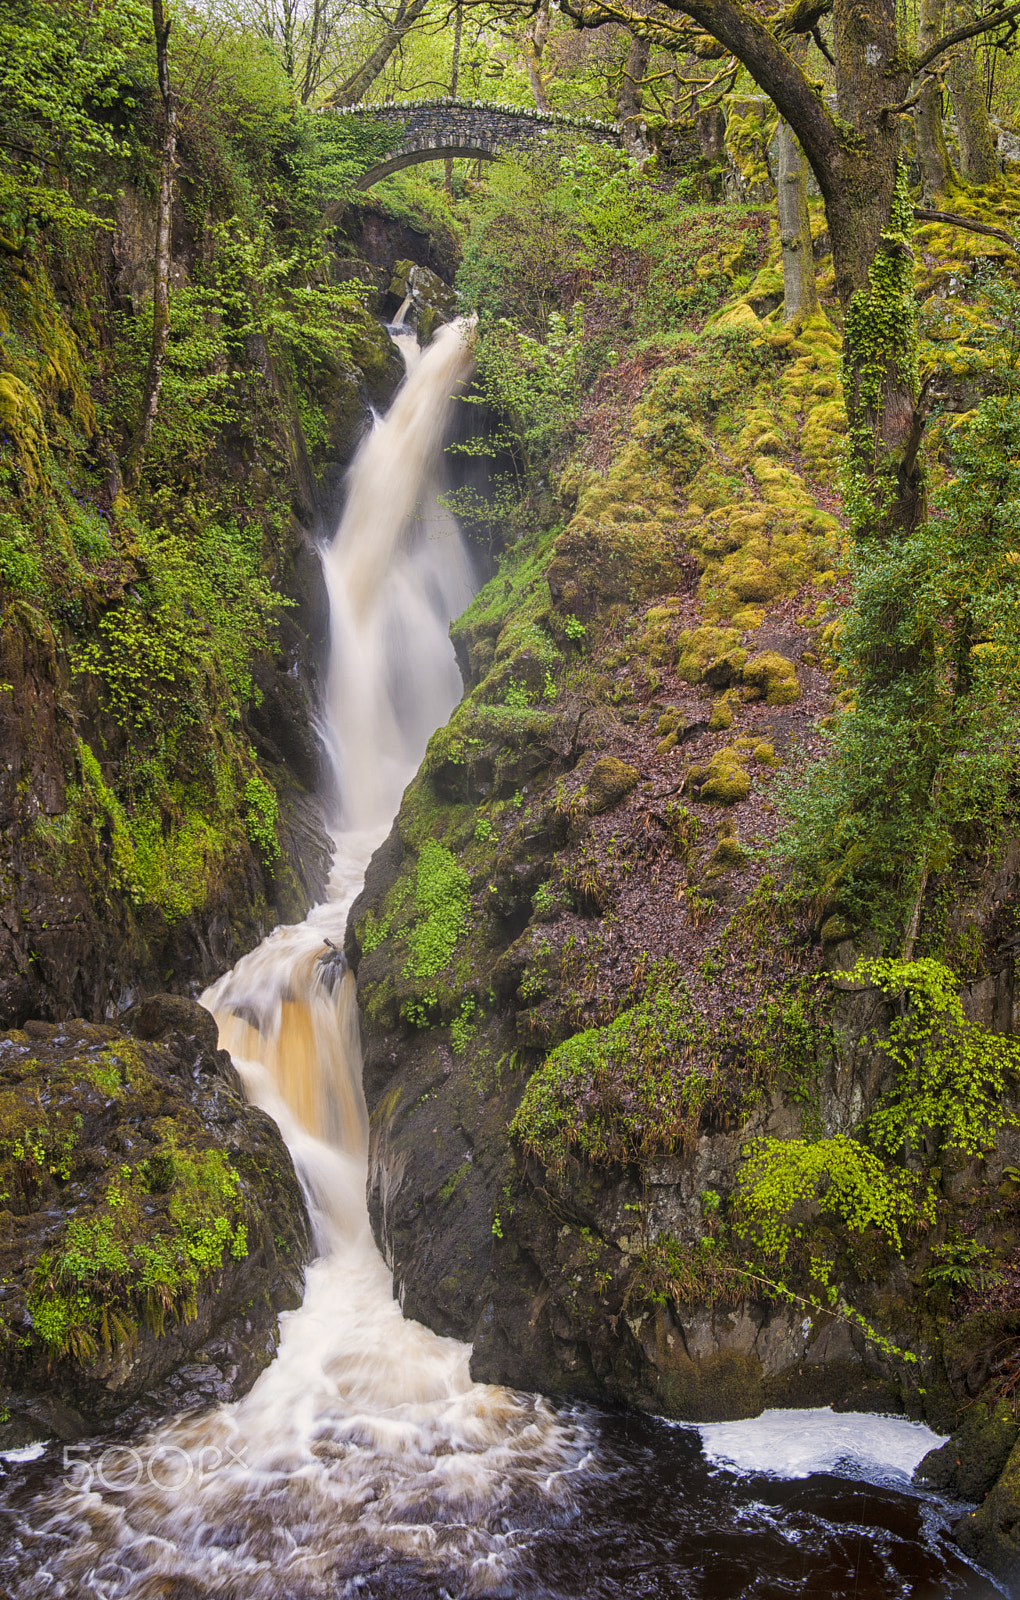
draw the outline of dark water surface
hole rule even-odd
[[[346,1560],[340,1550],[331,1582],[306,1588],[292,1578],[281,1583],[278,1600],[300,1600],[326,1592],[342,1600],[461,1600],[484,1593],[533,1600],[783,1600],[789,1596],[827,1597],[831,1600],[945,1600],[992,1600],[1006,1592],[962,1558],[948,1531],[960,1508],[910,1490],[905,1482],[871,1483],[829,1471],[791,1479],[731,1470],[708,1459],[698,1431],[643,1416],[584,1412],[596,1442],[597,1471],[579,1474],[572,1503],[550,1515],[545,1505],[517,1506],[502,1528],[517,1555],[511,1579],[491,1588],[481,1573],[437,1574],[377,1551]],[[0,1494],[0,1598],[102,1594],[102,1582],[66,1587],[50,1565],[68,1531],[54,1542],[41,1531],[36,1508],[62,1468],[57,1448],[32,1463],[4,1463]],[[137,1551],[131,1594],[154,1600],[206,1600],[217,1588],[161,1577],[148,1584]],[[234,1580],[218,1591],[231,1600],[244,1600]],[[230,1544],[228,1530],[218,1530],[217,1543]]]

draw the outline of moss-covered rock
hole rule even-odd
[[[734,718],[734,713],[728,690],[714,704],[708,726],[711,732],[728,730],[732,725]]]
[[[656,730],[660,737],[656,749],[657,754],[664,755],[676,748],[680,742],[687,725],[687,717],[677,707],[668,707],[658,718]]]
[[[1014,1443],[999,1477],[977,1510],[963,1514],[954,1531],[957,1542],[966,1554],[1011,1586],[1020,1581],[1020,1444]],[[984,1481],[988,1466],[1000,1450],[1007,1436],[1008,1426],[993,1420],[988,1424],[987,1448],[976,1447],[973,1458],[973,1470],[966,1475],[968,1482]]]
[[[744,665],[742,677],[748,691],[747,698],[762,699],[769,705],[776,706],[794,703],[800,698],[800,693],[795,664],[786,657],[775,651],[766,651],[749,659]]]
[[[753,556],[732,572],[726,587],[735,600],[743,604],[750,602],[765,602],[775,597],[780,587],[780,581],[777,573],[764,561]]]
[[[747,855],[735,836],[730,835],[721,838],[705,865],[704,874],[705,879],[711,881],[720,877],[731,870],[742,865],[747,859]]]
[[[738,751],[724,746],[713,753],[708,762],[692,765],[685,782],[685,790],[703,804],[734,805],[746,799],[750,791],[750,777]]]
[[[452,320],[457,315],[457,294],[435,272],[410,260],[402,260],[395,263],[388,292],[394,315],[405,300],[409,302],[406,314],[408,325],[416,328],[421,344],[427,343],[437,327]]]
[[[754,744],[752,748],[752,754],[756,762],[760,765],[771,768],[782,766],[782,760],[777,754],[772,743],[768,741],[761,741]]]
[[[243,1394],[276,1351],[278,1312],[299,1305],[310,1240],[304,1203],[288,1151],[271,1119],[246,1103],[230,1058],[217,1049],[216,1023],[197,1003],[168,995],[140,1004],[118,1028],[81,1022],[33,1023],[0,1039],[0,1178],[5,1204],[0,1221],[0,1441],[15,1444],[55,1428],[64,1437],[106,1424],[204,1349],[218,1399]]]
[[[585,787],[588,809],[595,815],[609,810],[627,796],[639,782],[640,774],[634,767],[614,757],[603,757],[596,761],[587,779]]]
[[[740,669],[739,654],[740,633],[735,629],[708,626],[682,632],[679,639],[678,677],[693,685],[704,681],[707,673],[718,662],[717,687],[724,687]]]
[[[945,1444],[929,1452],[916,1469],[915,1481],[971,1502],[980,1503],[1001,1474],[1020,1435],[1020,1429],[1011,1406],[1003,1400],[989,1404],[979,1399],[965,1412],[962,1423]]]

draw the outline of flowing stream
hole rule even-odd
[[[79,1600],[339,1600],[343,1596],[692,1596],[950,1596],[982,1600],[998,1592],[950,1549],[938,1505],[908,1491],[909,1473],[933,1437],[897,1419],[833,1419],[830,1412],[782,1415],[700,1432],[643,1417],[609,1416],[470,1381],[468,1347],[403,1319],[370,1229],[366,1206],[367,1124],[353,978],[331,984],[325,942],[342,945],[348,910],[434,729],[447,719],[462,689],[447,630],[472,593],[471,567],[454,521],[436,503],[451,398],[471,373],[470,329],[459,323],[441,330],[423,354],[410,334],[397,333],[409,375],[389,412],[363,443],[351,472],[346,513],[324,560],[331,602],[332,654],[324,737],[334,763],[341,806],[329,898],[300,925],[278,929],[203,996],[252,1098],[278,1121],[307,1194],[317,1248],[300,1310],[284,1315],[280,1353],[243,1401],[169,1422],[133,1445],[160,1470],[102,1484],[86,1469],[21,1482],[0,1525],[0,1584],[20,1600],[44,1595]]]

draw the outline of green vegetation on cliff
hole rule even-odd
[[[81,885],[95,919],[114,926],[158,968],[179,925],[227,918],[242,941],[274,914],[299,915],[307,902],[284,811],[296,786],[316,774],[287,775],[257,732],[257,715],[281,650],[281,622],[319,512],[314,474],[349,447],[364,415],[366,387],[378,395],[393,378],[390,345],[366,308],[362,284],[339,284],[323,208],[343,198],[389,136],[305,112],[273,51],[244,32],[182,13],[171,28],[170,68],[177,122],[167,340],[151,437],[138,461],[139,416],[151,373],[162,115],[148,7],[0,5],[0,702],[15,756],[1,862],[7,893],[26,904],[24,937],[3,958],[26,969],[8,983],[4,1014],[23,1016],[45,921],[24,882]]]
[[[600,152],[578,163],[551,154],[489,183],[465,249],[462,285],[478,313],[480,391],[499,416],[494,444],[505,544],[496,572],[452,629],[467,692],[404,799],[395,844],[355,913],[373,1125],[406,1165],[399,1199],[385,1198],[387,1237],[414,1312],[475,1343],[480,1374],[631,1397],[687,1415],[713,1415],[711,1361],[732,1359],[746,1325],[819,1350],[778,1376],[741,1347],[750,1386],[718,1407],[853,1399],[860,1384],[945,1423],[949,1389],[936,1355],[956,1308],[1012,1278],[1020,1237],[1011,1141],[1017,1085],[1004,973],[1013,936],[1016,661],[1011,594],[1013,292],[1006,275],[973,269],[987,245],[952,246],[965,285],[954,330],[943,298],[909,346],[940,396],[927,459],[931,516],[908,534],[851,540],[839,459],[846,435],[844,330],[817,216],[820,310],[787,323],[776,287],[782,242],[768,212],[688,204],[689,189]],[[458,859],[469,881],[466,914],[425,1010],[412,992],[410,945],[417,863],[431,840]],[[899,262],[894,288],[908,319],[939,273],[926,252]],[[439,1297],[418,1269],[421,1221],[443,1205],[443,1231],[429,1233],[444,1288]],[[676,1322],[722,1347],[685,1377]],[[1014,189],[994,184],[984,199],[1015,211]],[[858,338],[875,334],[862,306]]]

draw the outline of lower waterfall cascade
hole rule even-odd
[[[472,596],[471,564],[453,517],[441,508],[442,452],[453,398],[471,374],[471,329],[463,320],[440,329],[424,352],[411,332],[395,329],[408,374],[389,412],[365,438],[350,472],[346,510],[323,560],[331,607],[332,653],[322,731],[340,796],[329,898],[299,925],[279,928],[203,995],[250,1096],[279,1123],[307,1196],[317,1249],[300,1310],[283,1314],[280,1352],[244,1400],[168,1421],[131,1445],[147,1472],[97,1475],[85,1463],[20,1489],[4,1517],[13,1568],[0,1550],[0,1581],[17,1600],[46,1595],[74,1600],[315,1600],[345,1596],[689,1596],[693,1600],[793,1595],[990,1597],[999,1591],[951,1547],[939,1503],[909,1490],[909,1473],[935,1437],[903,1419],[833,1419],[832,1413],[783,1413],[702,1430],[652,1418],[608,1415],[470,1380],[470,1347],[403,1318],[365,1206],[368,1142],[354,978],[322,956],[342,944],[348,911],[434,730],[447,719],[462,690],[447,627]]]

